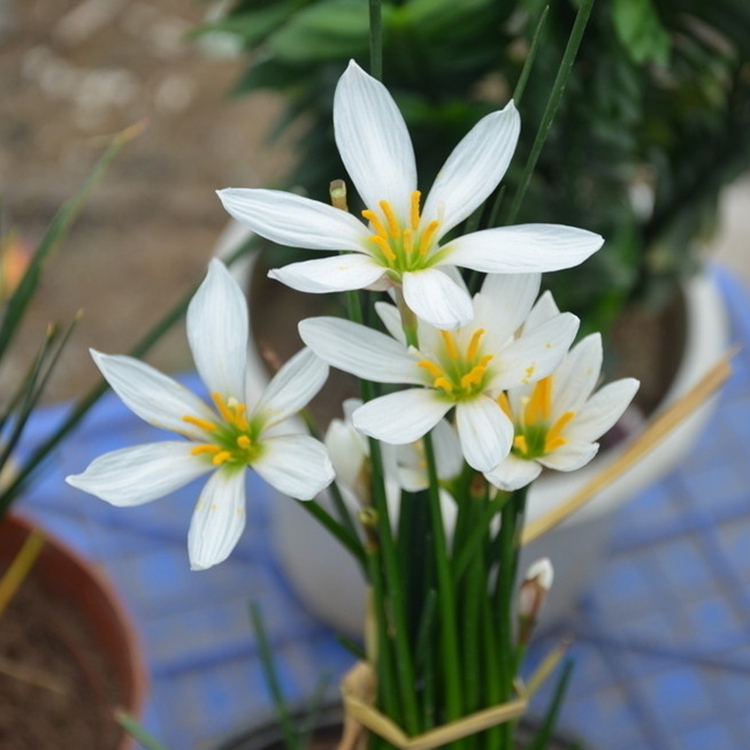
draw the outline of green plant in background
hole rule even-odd
[[[579,268],[551,276],[547,281],[562,306],[582,316],[585,330],[607,330],[623,306],[635,300],[667,301],[678,280],[699,267],[702,241],[715,226],[719,191],[750,166],[750,4],[742,0],[597,0],[558,111],[514,222],[543,220],[585,227],[606,237],[608,248]],[[496,224],[508,223],[523,181],[522,167],[532,149],[579,4],[573,0],[518,0],[502,2],[495,0],[382,0],[383,72],[413,134],[422,184],[428,187],[453,144],[481,117],[516,94],[523,124],[517,155],[505,179],[505,191]],[[364,0],[237,0],[226,17],[205,30],[229,32],[240,40],[249,62],[234,88],[236,96],[265,88],[283,93],[287,106],[271,137],[277,136],[299,121],[305,124],[304,134],[297,139],[298,162],[287,183],[325,201],[331,174],[345,175],[332,139],[331,104],[334,85],[350,57],[364,65],[369,58],[368,7]],[[525,88],[520,78],[535,32],[543,18],[534,64]]]

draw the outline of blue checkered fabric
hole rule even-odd
[[[750,747],[750,508],[746,446],[750,444],[750,350],[736,356],[735,372],[721,396],[717,412],[685,465],[620,509],[613,540],[594,587],[582,597],[576,617],[536,643],[529,662],[538,661],[563,632],[576,638],[571,653],[576,665],[562,724],[598,750],[736,750]],[[329,628],[307,613],[284,580],[269,539],[269,493],[259,478],[249,477],[248,527],[230,560],[208,571],[190,572],[186,553],[186,528],[201,484],[191,485],[165,499],[132,509],[118,509],[65,485],[63,476],[82,471],[91,459],[110,449],[161,439],[159,432],[139,421],[112,395],[103,398],[76,433],[51,459],[44,474],[16,508],[97,562],[114,582],[139,632],[150,678],[150,694],[143,724],[171,750],[205,750],[243,727],[266,720],[272,712],[247,611],[250,601],[258,601],[267,625],[286,695],[295,704],[314,693],[324,672],[329,676],[333,696],[337,680],[354,661]],[[750,343],[750,299],[737,281],[719,269],[715,270],[730,312],[736,342]],[[26,436],[27,446],[42,438],[64,413],[64,405],[39,411]],[[536,705],[543,709],[549,690],[540,694]],[[195,389],[197,377],[188,373],[184,381]]]

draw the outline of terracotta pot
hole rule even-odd
[[[88,663],[84,672],[92,694],[91,711],[96,710],[97,686],[105,679],[114,681],[119,699],[117,706],[103,705],[100,712],[104,722],[114,722],[111,709],[122,708],[132,715],[138,716],[143,706],[146,683],[144,667],[135,633],[113,588],[90,563],[52,537],[46,535],[44,546],[28,578],[53,601],[62,602],[70,610],[74,610],[85,623],[87,633],[86,644],[96,656],[95,664],[99,672]],[[32,523],[15,516],[6,516],[0,523],[0,568],[9,565],[34,527]],[[130,737],[108,725],[106,736],[114,735],[114,744],[100,750],[130,750],[136,746]]]
[[[580,593],[593,583],[611,531],[615,511],[627,500],[677,467],[686,456],[715,408],[715,398],[706,403],[672,433],[646,458],[610,486],[607,490],[560,526],[532,544],[522,554],[521,569],[538,557],[549,556],[555,567],[555,584],[546,603],[542,618],[548,625],[571,614]],[[365,595],[362,575],[349,557],[308,514],[294,503],[280,501],[273,504],[272,525],[275,546],[282,565],[294,589],[311,611],[335,628],[353,636],[361,635]],[[682,285],[685,324],[684,347],[674,378],[659,408],[665,407],[690,389],[728,348],[729,326],[722,296],[710,272],[705,270]],[[569,473],[547,472],[531,488],[527,510],[528,519],[533,520],[564,501],[618,456],[621,447],[607,451],[581,470]],[[247,235],[247,229],[231,223],[217,246],[218,256],[223,257]],[[249,354],[250,378],[256,382],[268,379],[267,370],[258,352],[251,346]],[[255,257],[249,256],[240,269],[232,269],[243,288],[249,289]]]

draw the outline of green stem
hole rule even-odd
[[[504,224],[513,224],[518,214],[536,164],[560,103],[564,89],[571,71],[593,4],[595,0],[582,0],[550,95],[528,159],[526,163],[518,188]]]
[[[540,36],[549,11],[549,5],[546,5],[543,10],[534,32],[530,48],[520,75],[513,93],[513,99],[517,107],[520,102],[522,97],[537,53]]]
[[[383,71],[382,30],[382,7],[381,0],[369,0],[370,42],[370,74],[378,80],[382,80]]]
[[[341,545],[356,559],[358,563],[364,567],[366,566],[365,554],[357,536],[353,537],[342,524],[335,520],[315,499],[307,501],[298,501],[299,505],[303,508],[319,522],[328,532],[332,534]]]
[[[460,718],[462,714],[462,689],[456,616],[456,598],[450,566],[439,494],[439,483],[435,455],[431,437],[428,433],[423,439],[428,472],[429,486],[428,495],[429,499],[435,549],[441,630],[441,643],[440,647],[443,663],[445,690],[445,721],[449,722]]]

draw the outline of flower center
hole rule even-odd
[[[553,422],[551,418],[552,404],[553,376],[551,375],[537,381],[530,396],[522,399],[522,407],[517,415],[513,414],[509,401],[505,393],[500,394],[498,402],[502,409],[514,423],[515,435],[512,452],[520,458],[531,460],[542,457],[558,449],[569,441],[561,434],[577,413],[573,411],[565,412]]]
[[[421,191],[413,191],[411,195],[409,222],[408,226],[402,226],[390,203],[385,200],[379,202],[382,216],[370,209],[362,210],[362,215],[370,224],[375,233],[369,238],[374,248],[374,254],[381,264],[389,269],[397,276],[405,272],[427,268],[435,262],[436,258],[431,252],[435,245],[434,240],[440,225],[439,221],[433,220],[423,228],[421,224],[420,205]]]
[[[455,337],[451,331],[440,330],[444,345],[444,351],[437,361],[425,359],[418,362],[418,366],[426,370],[432,378],[432,387],[441,391],[453,401],[465,400],[483,391],[487,377],[488,367],[494,355],[482,355],[480,344],[486,329],[478,329],[473,332],[465,353],[461,352]]]
[[[227,464],[242,465],[251,464],[259,455],[260,445],[257,441],[257,430],[248,422],[246,406],[232,398],[225,400],[219,393],[212,393],[211,397],[218,412],[217,419],[212,421],[188,415],[182,417],[183,421],[199,427],[209,434],[210,440],[204,443],[198,443],[191,450],[191,455],[205,455],[215,467]]]

